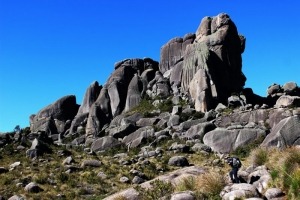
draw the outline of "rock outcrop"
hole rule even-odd
[[[170,84],[172,88],[181,87],[183,92],[189,92],[195,104],[196,110],[204,112],[213,108],[217,102],[226,102],[227,98],[233,93],[239,93],[243,89],[246,79],[242,72],[242,60],[241,55],[245,48],[245,37],[238,34],[237,28],[229,16],[225,12],[213,17],[204,17],[196,33],[197,34],[188,34],[183,38],[175,38],[171,40],[161,48],[160,71],[164,73],[170,70]]]
[[[35,115],[31,115],[30,118],[30,128],[32,132],[44,131],[46,132],[48,136],[54,135],[59,133],[63,133],[69,128],[71,124],[71,120],[74,119],[75,115],[76,115],[79,108],[79,105],[76,104],[76,98],[74,95],[70,95],[61,98],[41,110]]]
[[[285,148],[289,146],[298,145],[300,145],[300,137],[299,133],[300,125],[300,116],[296,114],[296,116],[289,117],[282,120],[275,126],[273,128],[270,133],[266,138],[261,145],[261,146],[268,147],[275,146],[279,148]]]

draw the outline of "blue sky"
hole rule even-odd
[[[63,96],[71,94],[75,94],[80,105],[86,89],[95,79],[103,85],[111,73],[115,62],[126,58],[145,57],[150,57],[158,61],[160,56],[160,47],[173,37],[182,36],[187,33],[196,31],[201,20],[205,16],[214,16],[222,12],[228,13],[236,24],[239,32],[247,37],[246,49],[243,55],[243,71],[247,78],[246,87],[251,87],[257,94],[265,96],[267,87],[273,83],[283,84],[289,81],[294,81],[299,84],[300,29],[299,4],[296,0],[275,1],[267,0],[262,1],[256,0],[249,1],[217,0],[212,1],[194,0],[150,1],[78,0],[0,0],[0,132],[12,131],[17,124],[23,128],[29,125],[29,116]]]

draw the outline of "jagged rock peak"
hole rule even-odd
[[[238,93],[242,91],[246,78],[242,72],[242,59],[241,55],[245,48],[245,37],[238,34],[237,28],[229,16],[229,15],[222,13],[214,17],[204,17],[201,22],[195,34],[191,33],[186,35],[182,38],[176,37],[168,41],[161,49],[160,63],[159,67],[164,76],[169,73],[170,83],[174,91],[180,88],[182,93],[189,93],[194,103],[197,111],[205,111],[215,107],[216,103],[221,102],[226,102],[228,97],[233,93]],[[199,69],[203,72],[198,72]]]

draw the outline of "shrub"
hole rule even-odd
[[[259,137],[261,138],[257,138],[257,139],[250,142],[246,145],[240,146],[234,151],[233,152],[234,156],[235,154],[236,156],[241,158],[245,158],[249,156],[251,151],[256,148],[261,144],[264,139],[264,137]]]
[[[290,185],[288,195],[289,199],[299,199],[300,197],[300,169],[297,170],[293,173],[291,174],[290,179]]]
[[[163,197],[167,199],[170,199],[172,192],[173,194],[174,189],[171,183],[159,180],[156,180],[151,183],[152,188],[146,189],[139,187],[135,188],[139,191],[142,200],[148,200],[159,199]]]
[[[291,149],[288,156],[286,158],[283,165],[283,185],[284,189],[288,190],[288,195],[289,199],[299,199],[300,195],[300,172],[299,168],[300,164],[300,152],[297,150]]]
[[[196,186],[195,182],[196,184],[196,182],[194,177],[189,177],[185,178],[182,180],[177,184],[176,183],[175,191],[179,191],[178,192],[182,191],[186,191],[188,190],[193,191],[197,189]]]
[[[197,189],[198,187],[199,189],[198,193],[199,192],[210,199],[214,199],[219,198],[219,195],[222,190],[225,186],[226,185],[225,178],[223,175],[218,172],[214,171],[213,171],[200,175],[196,180]]]
[[[156,108],[152,105],[152,104],[151,100],[146,99],[142,99],[140,103],[135,107],[133,108],[129,111],[126,113],[129,115],[133,114],[137,112],[138,113],[140,113],[144,115],[146,114],[147,115]]]
[[[173,106],[172,98],[171,100],[170,98],[158,104],[158,110],[159,108],[161,112],[172,112]]]
[[[267,149],[262,148],[258,148],[256,149],[251,152],[252,162],[254,166],[258,166],[263,165],[268,161],[268,153]]]

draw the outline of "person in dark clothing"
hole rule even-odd
[[[239,183],[238,172],[239,169],[242,165],[240,159],[236,157],[228,157],[224,159],[226,160],[226,161],[232,168],[232,169],[229,173],[229,175],[231,179],[232,183]]]

